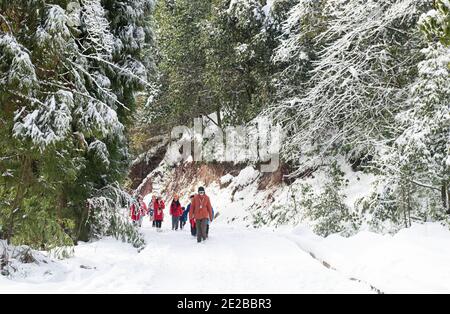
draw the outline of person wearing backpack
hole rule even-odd
[[[156,202],[155,201],[154,215],[155,225],[157,229],[158,233],[159,232],[161,231],[162,223],[164,218],[164,214],[163,210],[165,209],[165,205],[163,200],[162,200],[161,196],[158,196]]]
[[[192,205],[192,201],[194,197],[194,195],[191,195],[190,198],[190,203],[187,207],[186,210],[188,213],[189,220],[190,224],[191,235],[194,237],[196,237],[197,233],[195,220],[192,216],[191,205]]]
[[[208,238],[206,233],[207,227],[207,223],[208,219],[213,220],[212,209],[210,198],[206,194],[204,187],[199,187],[197,196],[196,194],[192,200],[191,209],[192,214],[191,216],[195,219],[197,231],[197,242],[200,243]]]
[[[182,208],[183,212],[180,218],[180,228],[182,231],[185,225],[186,225],[189,213],[189,204],[187,208],[184,207]]]
[[[183,210],[182,212],[182,207],[179,201],[179,197],[176,193],[171,204],[170,210],[170,214],[172,217],[172,230],[173,230],[177,231],[179,226],[180,217],[182,216]]]

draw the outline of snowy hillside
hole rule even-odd
[[[219,221],[250,227],[294,225],[301,223],[309,223],[309,219],[306,215],[301,205],[302,198],[301,189],[304,185],[312,185],[314,194],[321,194],[329,175],[324,171],[317,171],[307,178],[294,180],[291,184],[284,183],[282,169],[275,173],[264,174],[259,171],[257,165],[242,166],[236,165],[223,166],[215,164],[209,165],[199,165],[189,162],[174,167],[163,161],[153,172],[149,174],[137,190],[144,190],[145,185],[152,186],[153,191],[146,195],[147,202],[151,199],[151,195],[161,195],[168,200],[176,193],[180,195],[182,202],[186,206],[190,195],[196,193],[199,186],[205,186],[208,194],[212,200],[212,204],[219,216]],[[355,210],[355,205],[357,201],[367,196],[377,188],[374,184],[376,179],[375,175],[352,171],[350,166],[341,158],[340,162],[346,183],[344,191],[346,205]]]

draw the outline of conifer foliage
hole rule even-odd
[[[283,125],[287,135],[284,148],[284,159],[295,166],[295,174],[299,175],[311,169],[325,168],[338,156],[345,156],[348,162],[358,164],[359,170],[378,175],[378,190],[371,196],[355,205],[355,213],[364,215],[372,227],[378,231],[383,229],[384,222],[390,222],[387,232],[409,226],[415,221],[444,220],[449,213],[449,186],[450,124],[449,115],[450,57],[448,34],[450,18],[448,1],[393,0],[371,1],[319,1],[297,0],[283,23],[279,47],[275,51],[273,61],[285,66],[277,80],[276,100],[270,105],[267,114]],[[323,211],[314,221],[328,217],[329,211]]]
[[[0,236],[11,242],[23,243],[41,248],[70,244],[79,239],[87,239],[91,233],[89,198],[99,197],[98,191],[122,181],[128,167],[130,156],[127,149],[126,128],[135,107],[135,92],[151,90],[153,32],[151,28],[152,1],[145,0],[131,1],[124,0],[34,1],[2,1],[0,3],[0,171]]]

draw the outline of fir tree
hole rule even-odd
[[[125,124],[133,112],[132,101],[138,92],[152,87],[149,82],[152,62],[145,62],[138,58],[149,60],[151,56],[146,57],[151,42],[149,18],[151,7],[149,1],[132,1],[132,5],[143,6],[130,13],[129,7],[122,7],[136,19],[126,16],[126,22],[119,27],[115,18],[109,14],[107,5],[99,0],[82,0],[78,1],[53,1],[49,3],[38,1],[19,1],[12,3],[1,2],[0,37],[0,116],[2,127],[0,140],[2,144],[0,170],[7,175],[2,176],[0,229],[9,241],[36,245],[66,245],[68,240],[77,240],[81,233],[88,235],[86,201],[104,187],[123,180],[130,160],[125,133]],[[122,27],[129,23],[142,28],[134,33],[143,41],[138,45],[134,42],[119,42]],[[52,231],[46,229],[41,238],[35,235],[44,225],[52,226]],[[52,237],[47,232],[55,234],[54,227],[61,231],[60,236]],[[126,92],[117,88],[118,83],[126,86]],[[150,35],[142,39],[140,32]],[[125,106],[124,101],[129,101],[130,107]]]

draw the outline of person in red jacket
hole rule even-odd
[[[158,231],[161,231],[161,228],[164,217],[164,213],[163,210],[165,209],[165,205],[163,200],[162,200],[161,196],[158,196],[156,201],[154,205],[154,219],[156,227]]]
[[[190,212],[190,216],[195,219],[196,223],[197,233],[197,242],[200,243],[207,239],[207,228],[208,218],[210,222],[213,220],[212,207],[211,203],[210,198],[206,195],[204,187],[199,187],[197,196],[195,195],[191,203]]]
[[[176,193],[171,204],[170,210],[170,214],[172,217],[172,230],[178,231],[176,230],[178,230],[180,218],[183,212],[182,209],[182,207],[179,201],[179,197]]]
[[[140,216],[140,212],[137,203],[133,200],[130,206],[130,216],[132,221],[134,225],[138,225],[139,224]]]

